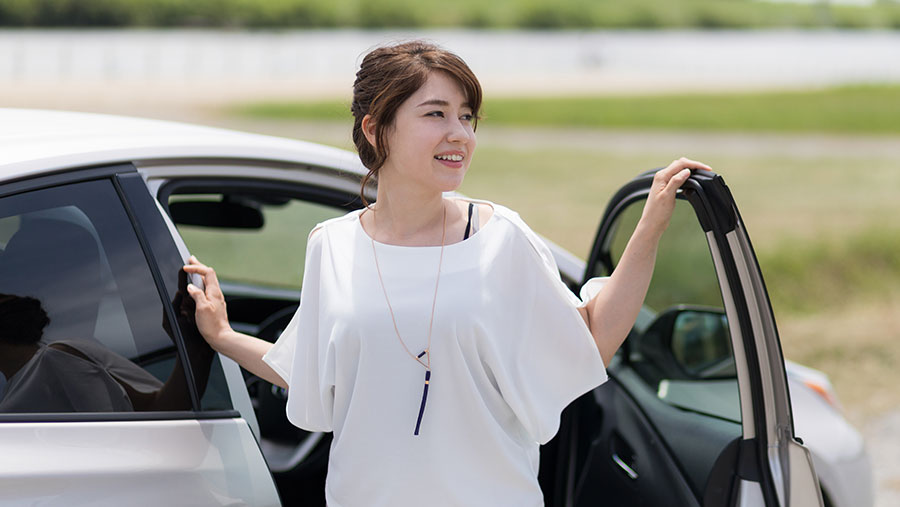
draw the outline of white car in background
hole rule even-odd
[[[0,109],[0,295],[0,360],[0,505],[324,505],[323,484],[331,435],[301,431],[288,423],[284,413],[285,392],[241,370],[234,362],[211,352],[195,330],[180,268],[189,251],[217,268],[234,328],[274,341],[298,305],[307,232],[318,222],[361,206],[357,195],[364,170],[353,153],[305,142],[167,122],[77,113]],[[610,381],[572,403],[563,414],[558,436],[542,449],[539,477],[547,505],[786,506],[872,507],[872,474],[861,436],[845,421],[825,374],[784,361],[763,281],[738,211],[721,176],[697,171],[681,190],[671,225],[660,246],[657,268],[645,308],[628,340],[609,366]],[[648,172],[629,182],[611,199],[587,263],[549,242],[565,282],[576,290],[586,278],[611,273],[641,210],[652,175]],[[37,304],[49,315],[50,325],[42,326]]]

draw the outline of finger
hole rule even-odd
[[[203,276],[203,280],[208,294],[212,294],[214,295],[221,294],[221,290],[219,284],[216,273],[214,269],[210,267],[206,267]]]
[[[188,273],[197,274],[201,276],[204,280],[204,283],[208,284],[212,282],[218,285],[217,277],[214,269],[210,267],[200,264],[189,264],[183,266],[183,270]]]
[[[686,163],[688,159],[682,157],[671,162],[668,166],[661,170],[658,173],[663,182],[668,182],[671,177],[678,173],[686,167]]]
[[[196,263],[186,265],[182,268],[188,273],[194,273],[201,276],[208,296],[215,297],[222,294],[217,277],[214,269],[199,263],[193,256],[189,261]]]
[[[709,171],[712,171],[712,168],[708,165],[701,162],[682,157],[680,160],[684,165],[684,167],[694,169],[701,169]]]
[[[206,266],[198,265],[184,265],[183,270],[188,273],[203,274],[212,269]]]
[[[701,162],[689,159],[685,157],[680,158],[675,160],[665,168],[659,172],[660,176],[664,182],[668,182],[672,177],[686,168],[693,169],[701,169],[711,171],[711,167]]]
[[[196,257],[192,255],[192,256],[189,257],[187,265],[192,266],[209,267],[199,261]]]
[[[686,168],[675,174],[666,184],[665,191],[668,192],[672,192],[673,193],[685,183],[692,173],[690,168]]]
[[[191,283],[187,285],[187,289],[188,293],[194,300],[197,305],[202,304],[206,302],[206,297],[205,293],[196,286]]]

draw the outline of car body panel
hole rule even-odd
[[[832,505],[851,505],[874,506],[873,473],[862,436],[846,419],[834,399],[829,400],[822,396],[821,391],[830,392],[830,384],[823,373],[790,361],[786,362],[793,412],[795,432],[812,452],[812,458],[824,492]],[[815,389],[810,387],[809,383],[816,385]]]
[[[359,173],[359,159],[343,150],[300,141],[165,121],[131,118],[97,114],[9,109],[0,109],[0,138],[3,148],[0,152],[0,181],[15,178],[22,178],[69,168],[161,159],[252,159],[260,161],[286,161]]]
[[[37,505],[67,507],[75,505],[110,506],[211,505],[257,505],[264,507],[281,505],[253,435],[242,419],[196,419],[146,421],[36,422],[0,422],[0,445],[3,451],[0,461],[0,504],[7,506]]]

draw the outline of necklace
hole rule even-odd
[[[370,238],[378,276],[391,317],[396,335],[401,345],[409,356],[425,368],[424,386],[422,398],[415,428],[414,435],[418,437],[422,418],[424,413],[431,376],[430,359],[430,349],[436,299],[440,278],[445,241],[446,225],[446,207],[442,202],[443,217],[441,249],[429,324],[428,338],[426,348],[419,355],[414,355],[409,349],[401,337],[394,313],[387,294],[378,260],[374,237],[374,231]],[[377,216],[373,207],[373,226]],[[424,355],[425,361],[421,360]]]

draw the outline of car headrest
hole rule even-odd
[[[23,217],[19,230],[9,239],[0,262],[0,292],[33,297],[40,300],[51,321],[44,334],[44,341],[56,339],[90,338],[94,336],[100,300],[103,293],[100,252],[95,236],[82,225],[62,220]]]

